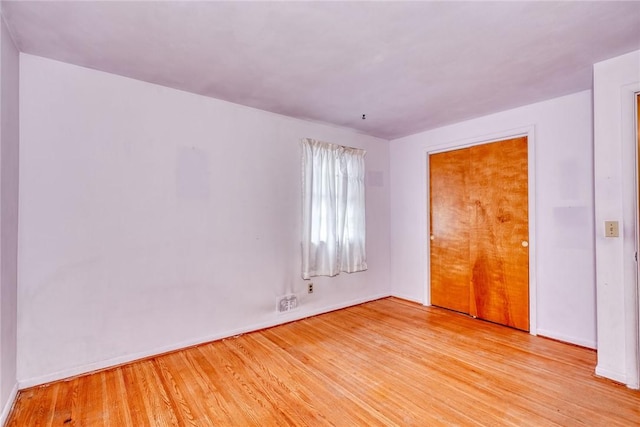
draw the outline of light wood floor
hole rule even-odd
[[[97,373],[20,392],[7,426],[287,426],[392,426],[483,425],[490,426],[623,426],[640,425],[640,393],[593,375],[596,357],[594,352],[470,318],[441,309],[420,306],[391,297],[304,320],[144,360]]]

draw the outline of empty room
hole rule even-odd
[[[24,1],[0,2],[0,426],[616,426],[640,425],[640,299],[637,256],[640,239],[640,2],[580,1],[447,2],[361,1],[293,2],[199,1]]]

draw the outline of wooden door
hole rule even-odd
[[[469,209],[468,180],[470,164],[470,157],[467,150],[456,150],[430,156],[430,183],[431,265],[430,269],[431,279],[431,304],[466,313],[470,312],[470,286],[471,275],[469,239],[471,234]]]
[[[523,137],[437,154],[430,156],[431,276],[431,295],[433,304],[470,314],[479,318],[524,330],[529,330],[528,243],[528,185],[527,138]]]

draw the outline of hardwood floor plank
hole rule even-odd
[[[211,345],[201,346],[199,350],[205,358],[200,360],[201,365],[206,366],[211,379],[215,384],[228,409],[225,414],[228,418],[227,425],[259,425],[261,419],[268,416],[268,412],[264,410],[259,399],[256,399],[256,393],[246,382],[251,380],[240,376],[223,340]]]
[[[143,388],[145,384],[137,379],[136,372],[141,362],[127,365],[115,369],[121,371],[121,382],[124,384],[124,393],[116,397],[123,400],[127,403],[131,420],[133,426],[146,426],[151,425],[147,412],[146,396]],[[122,393],[123,389],[119,388]]]
[[[327,353],[321,346],[319,339],[313,339],[311,329],[305,326],[305,320],[297,324],[288,324],[286,328],[274,328],[264,332],[267,337],[282,346],[286,346],[286,352],[295,360],[299,362],[298,367],[301,371],[308,369],[319,375],[320,382],[329,388],[325,393],[318,394],[322,396],[337,396],[341,401],[345,401],[359,409],[355,411],[351,408],[343,408],[341,414],[349,414],[360,425],[368,419],[360,417],[364,413],[370,414],[368,420],[371,425],[391,425],[395,424],[385,416],[362,399],[360,388],[361,382],[358,377],[354,377],[352,372],[346,372],[340,369],[339,361],[345,359],[344,349],[338,348],[334,354]],[[308,343],[315,343],[310,347]],[[297,337],[303,337],[300,341]],[[333,418],[335,414],[329,414]]]
[[[158,364],[161,368],[164,379],[171,384],[171,388],[175,391],[180,408],[186,415],[186,425],[200,426],[201,425],[213,425],[213,421],[207,416],[208,409],[204,404],[203,394],[197,393],[198,385],[192,374],[192,367],[185,363],[189,361],[183,357],[184,352],[172,353],[158,358]]]
[[[337,390],[333,387],[328,390],[323,377],[309,370],[300,362],[287,353],[279,351],[280,347],[262,335],[254,335],[250,337],[255,344],[252,349],[256,358],[270,361],[268,366],[263,365],[266,375],[270,375],[277,382],[285,394],[292,394],[295,398],[294,403],[299,401],[297,411],[305,411],[305,425],[336,425],[335,418],[339,418],[344,424],[355,425],[358,420],[350,415],[340,401],[336,401]]]
[[[114,369],[107,372],[105,396],[105,400],[103,406],[108,407],[110,412],[112,412],[112,416],[109,420],[115,425],[124,426],[129,425],[133,425],[133,420],[130,413],[128,404],[129,398],[122,369]]]
[[[191,368],[193,379],[190,381],[194,388],[194,394],[198,397],[203,400],[202,404],[206,407],[207,415],[214,425],[229,425],[233,417],[234,412],[241,412],[234,404],[230,403],[227,394],[226,387],[219,388],[219,382],[206,356],[198,348],[198,351],[188,352],[180,352],[186,361],[186,365]],[[185,381],[189,379],[185,378]]]
[[[288,425],[317,425],[318,421],[317,413],[313,411],[312,401],[310,397],[304,398],[305,393],[299,393],[299,389],[295,385],[293,378],[288,378],[284,382],[280,376],[281,372],[275,369],[273,365],[273,351],[258,357],[260,346],[250,335],[242,339],[234,339],[226,340],[226,344],[232,347],[242,364],[250,369],[248,375],[256,379],[256,387],[260,388],[268,401],[278,403],[277,414],[282,423]],[[299,404],[300,399],[304,401],[304,405]]]
[[[412,379],[411,383],[406,383],[402,389],[396,389],[399,393],[394,393],[391,398],[385,397],[393,401],[393,397],[403,399],[394,402],[395,407],[404,404],[405,408],[411,405],[410,413],[415,414],[420,412],[424,402],[432,402],[431,406],[442,407],[454,423],[469,423],[476,419],[489,420],[491,416],[486,404],[478,405],[467,399],[457,399],[468,385],[466,381],[441,383],[437,374],[438,364],[428,364],[421,358],[414,357],[405,350],[398,341],[393,346],[381,345],[380,352],[388,356],[384,358],[375,358],[359,355],[364,371],[371,381],[379,380],[382,375],[386,378],[393,379],[399,371],[424,372],[424,374]],[[388,366],[385,358],[394,359],[397,363],[393,366]],[[518,425],[515,421],[502,418],[502,422]],[[451,413],[459,415],[461,419],[452,419]],[[472,396],[476,394],[476,390],[472,388],[472,392],[467,394]],[[432,394],[431,389],[437,387],[437,394]],[[325,325],[323,329],[331,331],[330,325]],[[331,332],[337,335],[338,329]],[[407,395],[411,396],[410,400],[405,399]],[[423,417],[429,415],[423,413]],[[455,408],[451,405],[453,401]]]
[[[427,307],[394,298],[387,298],[236,337],[213,342],[52,384],[20,391],[6,426],[319,426],[582,426],[619,426],[640,425],[640,392],[594,376],[596,352],[532,335],[437,308]]]
[[[146,407],[150,425],[157,426],[167,426],[184,425],[179,423],[176,413],[176,409],[173,403],[164,387],[156,369],[156,362],[154,358],[146,361],[143,361],[137,374],[138,380],[142,382],[144,385]]]

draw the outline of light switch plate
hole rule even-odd
[[[619,222],[617,221],[605,221],[605,237],[619,237]]]

